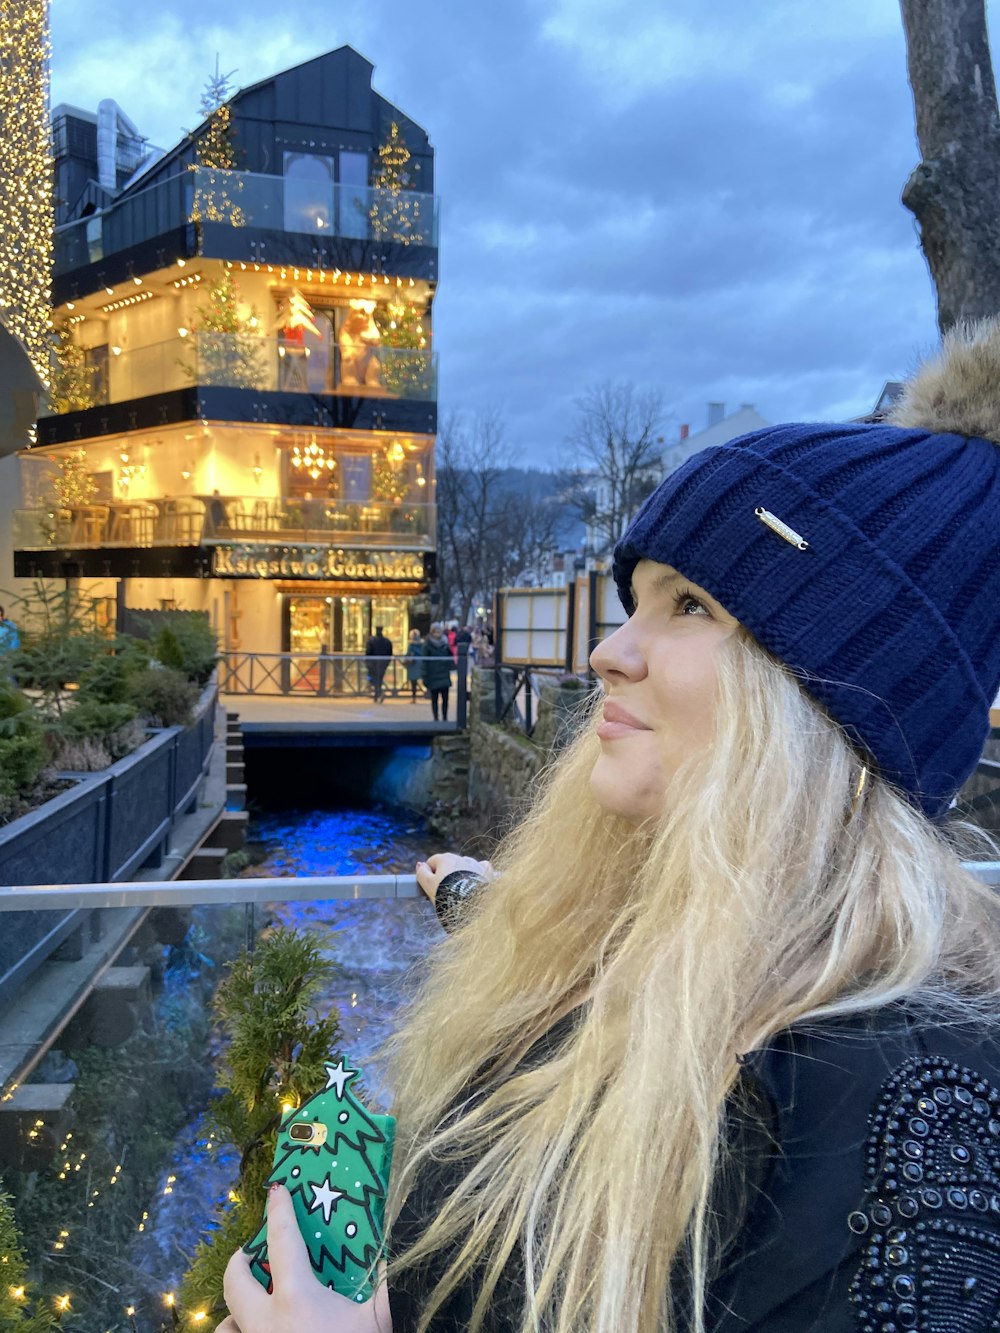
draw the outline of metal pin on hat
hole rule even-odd
[[[797,532],[769,511],[759,506],[754,511],[756,516],[769,528],[796,548],[803,551],[809,549],[809,543]]]

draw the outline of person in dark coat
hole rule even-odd
[[[369,638],[366,645],[365,653],[368,660],[367,664],[369,680],[373,690],[375,703],[384,703],[384,679],[393,651],[392,642],[384,635],[382,626],[377,626],[374,635]]]
[[[1000,1319],[1000,894],[961,857],[995,858],[991,845],[956,826],[951,804],[980,758],[1000,680],[1000,320],[949,334],[942,354],[918,373],[888,421],[773,426],[697,454],[653,492],[615,549],[613,574],[628,619],[591,654],[602,685],[578,737],[549,768],[526,816],[488,864],[445,852],[417,864],[417,879],[449,932],[388,1049],[396,1128],[385,1283],[362,1309],[312,1281],[301,1241],[271,1259],[276,1297],[264,1298],[240,1256],[229,1264],[226,1294],[242,1333],[273,1330],[530,1333],[988,1333]]]
[[[423,642],[419,629],[414,628],[410,630],[405,661],[405,667],[407,679],[411,690],[411,702],[416,702],[418,687],[422,679],[423,668],[422,664]]]
[[[433,719],[447,721],[451,675],[455,668],[455,661],[440,622],[433,622],[430,627],[429,633],[423,644],[421,665],[423,682],[430,697]]]

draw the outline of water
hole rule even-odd
[[[256,908],[258,927],[268,924],[311,931],[319,939],[324,955],[339,965],[318,1006],[322,1011],[336,1005],[341,1019],[344,1052],[352,1065],[363,1072],[367,1093],[376,1110],[387,1108],[391,1091],[380,1084],[371,1063],[373,1053],[391,1031],[398,1009],[412,987],[412,968],[442,935],[432,907],[425,899],[356,901],[292,902]],[[415,861],[431,853],[422,824],[412,816],[386,809],[282,812],[252,817],[247,846],[256,860],[240,877],[273,877],[412,872]],[[163,1170],[134,1249],[134,1261],[160,1292],[175,1291],[198,1236],[211,1228],[211,1217],[228,1196],[238,1173],[238,1154],[210,1138],[202,1115],[179,1134],[171,1160]],[[211,932],[210,914],[221,909],[201,909],[200,921]]]
[[[341,1016],[345,1050],[364,1070],[374,1052],[391,1031],[396,1013],[407,993],[407,975],[441,933],[431,905],[424,899],[351,901],[274,903],[267,913],[272,923],[291,929],[308,929],[322,941],[324,955],[340,965],[332,985],[323,993],[324,1004],[336,1006]],[[420,821],[397,812],[376,809],[323,812],[279,812],[254,819],[248,841],[258,845],[264,860],[245,871],[242,877],[345,875],[361,873],[412,873],[416,861],[431,853]],[[382,1110],[390,1094],[366,1072],[366,1089]]]

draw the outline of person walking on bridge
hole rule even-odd
[[[411,702],[416,703],[418,687],[421,682],[423,669],[422,664],[423,640],[419,629],[414,628],[410,630],[405,661],[406,676],[411,690]]]
[[[424,643],[422,661],[422,679],[430,696],[433,719],[440,720],[447,722],[451,674],[456,668],[455,660],[440,622],[434,622]]]
[[[369,638],[366,645],[366,653],[369,679],[373,689],[375,703],[384,703],[384,679],[393,651],[392,642],[384,635],[382,626],[377,626],[374,635]]]

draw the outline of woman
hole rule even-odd
[[[405,660],[406,675],[411,691],[411,702],[416,702],[418,686],[422,678],[423,667],[421,662],[422,652],[422,638],[419,630],[415,628],[410,630],[409,635],[408,648]]]
[[[433,719],[444,721],[448,721],[448,712],[451,674],[455,669],[455,660],[440,622],[434,622],[423,645],[421,665],[423,682],[430,697]]]
[[[275,1297],[264,1297],[237,1255],[227,1273],[227,1295],[242,1333],[308,1327],[336,1333],[468,1329],[593,1333],[664,1330],[760,1333],[995,1329],[1000,1300],[1000,907],[996,893],[963,869],[943,816],[980,755],[1000,677],[1000,448],[1000,326],[950,337],[943,355],[910,385],[894,424],[778,426],[703,452],[661,484],[615,550],[615,577],[629,618],[591,657],[604,688],[584,733],[552,770],[532,812],[495,858],[500,880],[486,889],[479,864],[446,854],[418,867],[418,880],[452,927],[393,1046],[397,1124],[388,1279],[372,1302],[355,1308],[311,1280],[282,1194],[268,1205],[285,1230],[274,1264]]]

